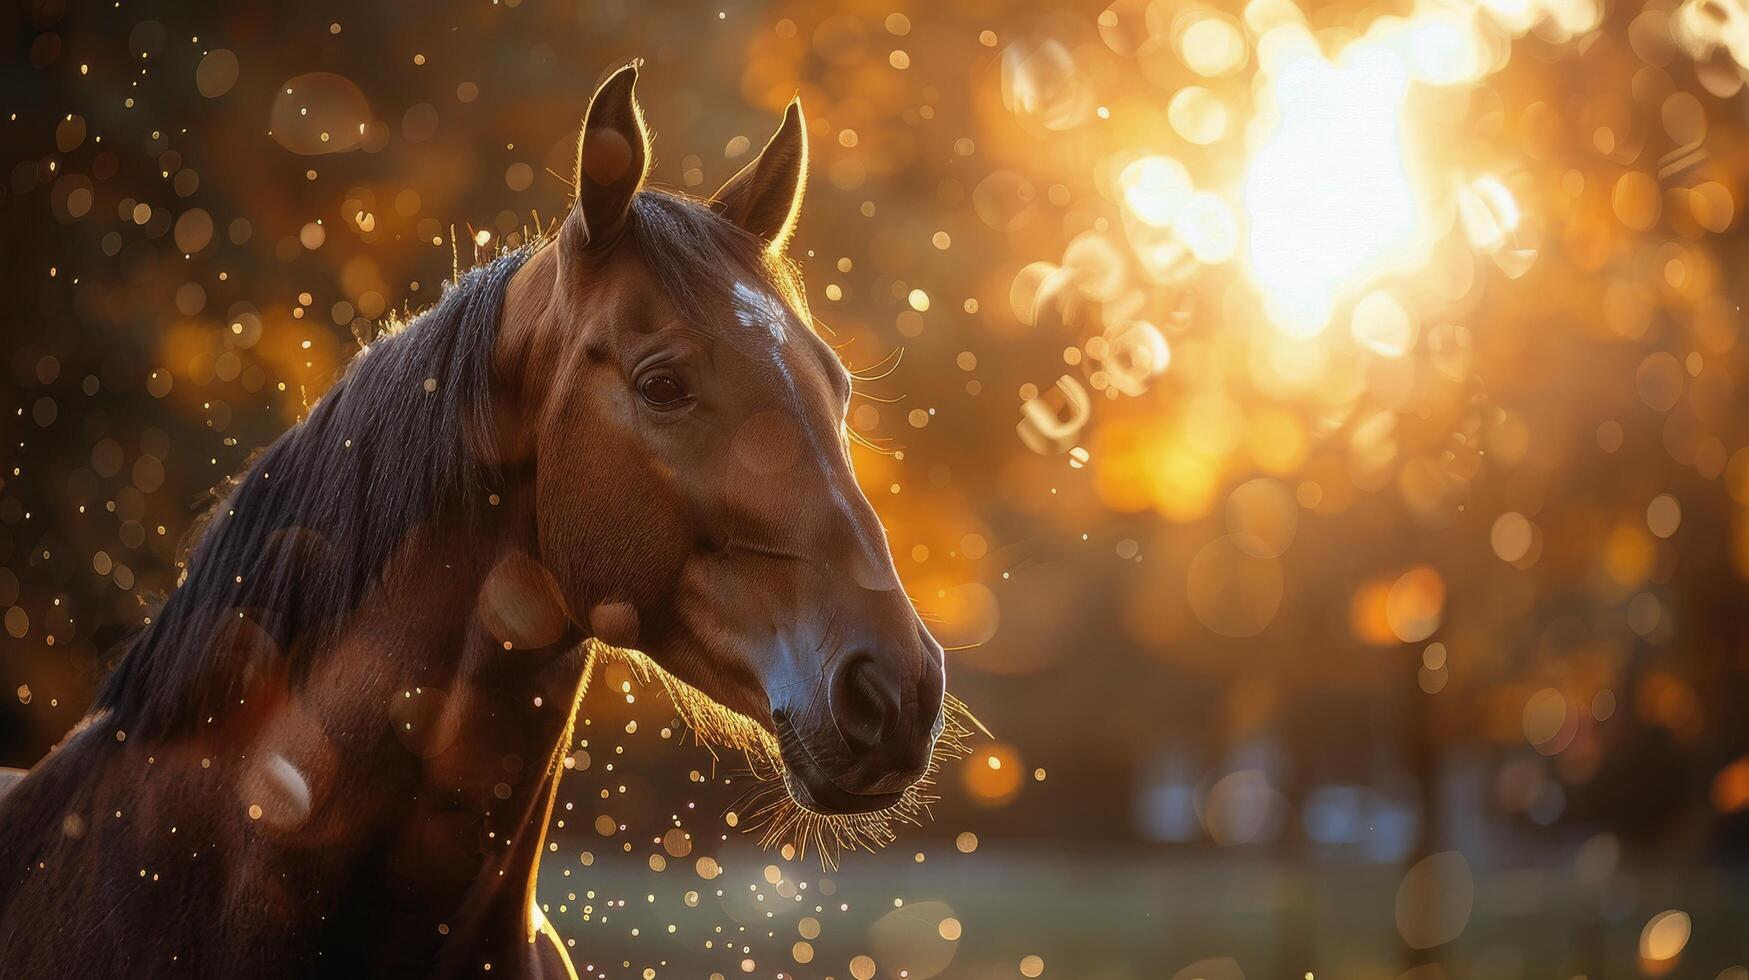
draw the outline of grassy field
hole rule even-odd
[[[593,840],[565,840],[544,869],[541,895],[562,935],[574,940],[577,961],[608,977],[672,976],[852,977],[851,958],[870,955],[880,977],[1008,978],[1024,976],[1025,957],[1040,957],[1045,977],[1089,980],[1315,978],[1392,980],[1421,965],[1415,980],[1670,976],[1740,980],[1748,974],[1726,972],[1749,961],[1749,868],[1625,868],[1600,883],[1582,883],[1570,865],[1475,870],[1471,912],[1448,908],[1441,918],[1462,931],[1455,940],[1419,955],[1399,936],[1395,910],[1402,866],[1343,862],[1292,864],[1234,852],[1055,852],[985,845],[966,855],[947,845],[926,847],[920,864],[910,852],[852,856],[836,873],[823,874],[813,861],[786,863],[731,839],[716,854],[723,874],[703,881],[690,856],[653,872],[645,852],[600,854],[585,868],[574,860]],[[1692,933],[1675,960],[1642,964],[1639,943],[1648,920],[1669,908],[1688,914]],[[795,943],[806,942],[808,963],[797,963]]]

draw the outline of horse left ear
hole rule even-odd
[[[778,129],[759,156],[723,185],[711,200],[710,206],[740,227],[767,242],[770,251],[780,253],[786,248],[798,222],[808,170],[808,152],[805,125],[799,98],[791,101]]]
[[[638,72],[637,61],[620,68],[601,85],[591,100],[579,142],[574,189],[576,202],[567,228],[581,248],[602,248],[614,240],[624,224],[633,198],[645,181],[649,159],[648,138],[634,90]]]

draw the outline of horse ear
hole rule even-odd
[[[766,241],[771,252],[783,252],[792,236],[799,218],[808,168],[808,151],[804,117],[798,97],[790,102],[779,127],[759,156],[723,185],[711,200],[711,207],[745,230]]]
[[[579,224],[580,247],[599,248],[611,243],[623,226],[633,198],[646,178],[649,161],[648,136],[634,92],[639,63],[634,62],[617,70],[598,88],[589,105],[579,142],[574,191],[576,202],[569,224]]]

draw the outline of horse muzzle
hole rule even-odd
[[[804,702],[774,705],[772,716],[786,770],[786,783],[794,799],[808,809],[829,815],[875,812],[893,805],[929,770],[935,742],[943,727],[944,672],[941,649],[920,625],[916,628],[915,648],[899,654],[858,647],[835,659],[815,682],[796,686],[809,690]]]

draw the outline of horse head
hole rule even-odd
[[[630,65],[613,74],[593,96],[579,144],[574,206],[547,247],[528,262],[511,285],[496,354],[497,372],[518,405],[504,443],[532,466],[539,556],[571,617],[604,643],[638,650],[666,676],[684,714],[704,735],[742,745],[767,760],[803,813],[828,816],[878,813],[903,804],[927,771],[944,725],[944,657],[900,584],[882,526],[854,477],[845,420],[852,378],[812,325],[796,268],[785,255],[798,220],[808,170],[807,129],[797,100],[763,151],[707,201],[648,189],[649,139],[634,92],[638,69]]]

